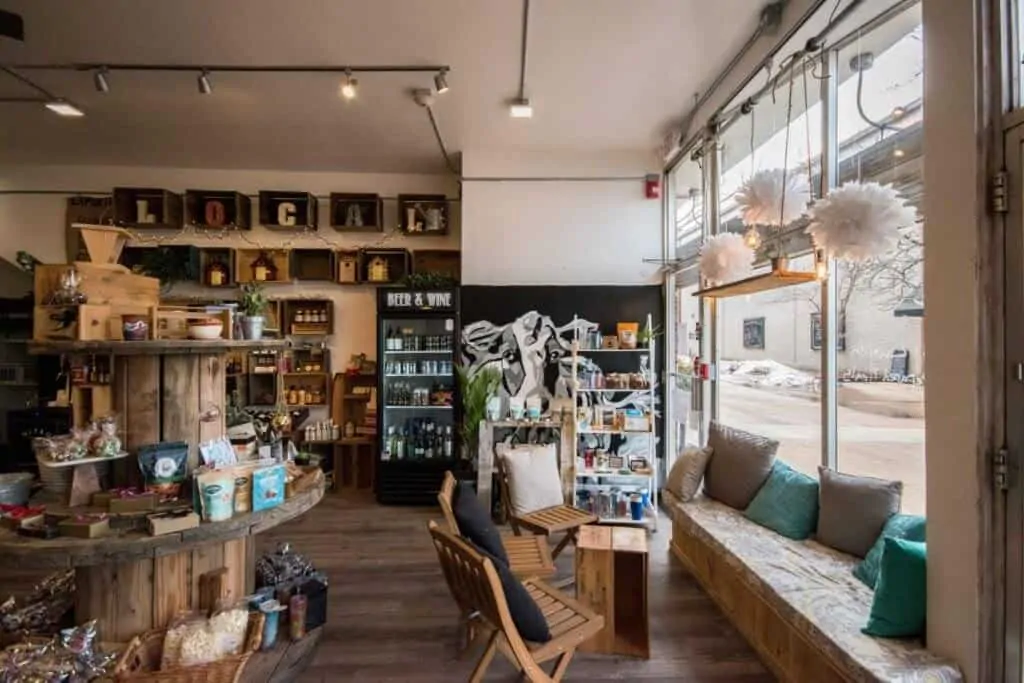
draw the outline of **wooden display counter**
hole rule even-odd
[[[138,532],[92,539],[59,538],[44,540],[26,538],[6,530],[0,531],[0,554],[25,567],[74,568],[76,576],[75,619],[79,623],[96,618],[102,640],[122,643],[149,629],[164,627],[179,612],[199,606],[199,579],[204,573],[226,567],[225,592],[239,598],[252,592],[254,585],[255,535],[305,513],[321,500],[324,488],[322,484],[290,498],[276,508],[165,535],[151,536]],[[70,341],[33,343],[30,348],[35,354],[108,355],[113,359],[109,387],[112,407],[118,416],[124,449],[134,454],[140,446],[167,441],[188,441],[190,470],[198,464],[198,444],[225,434],[225,370],[228,352],[242,348],[286,348],[287,341],[212,341],[162,340],[158,341]],[[134,484],[138,466],[114,467],[114,485]]]
[[[225,522],[205,523],[196,528],[160,536],[151,536],[137,532],[93,539],[59,538],[47,540],[27,538],[5,529],[0,529],[0,554],[22,567],[75,568],[76,579],[75,619],[78,624],[96,618],[102,640],[114,642],[126,642],[143,631],[164,627],[177,613],[199,606],[199,577],[208,571],[226,567],[225,590],[232,598],[241,598],[254,590],[255,535],[302,515],[321,500],[324,490],[322,486],[297,495],[271,510],[237,516]]]

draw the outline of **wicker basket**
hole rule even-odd
[[[154,630],[133,638],[119,660],[115,669],[113,679],[117,683],[234,683],[239,680],[249,658],[260,646],[265,615],[258,612],[250,612],[247,636],[242,653],[207,664],[159,670],[166,629]]]

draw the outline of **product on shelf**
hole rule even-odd
[[[454,458],[454,434],[451,425],[440,426],[431,418],[414,418],[405,421],[402,427],[389,426],[384,441],[381,459],[385,461],[396,460],[428,460],[440,458]]]
[[[28,642],[11,645],[0,653],[0,680],[14,683],[39,681],[43,682],[58,681],[87,681],[105,677],[111,673],[116,662],[116,653],[103,653],[98,650],[96,640],[96,621],[91,621],[80,626],[63,630],[50,641],[40,643]]]
[[[0,604],[0,631],[10,634],[22,634],[27,635],[52,633],[61,622],[64,616],[74,607],[74,570],[65,570],[48,576],[34,587],[31,593],[21,601],[16,601],[12,596]]]

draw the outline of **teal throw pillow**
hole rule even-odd
[[[923,636],[925,631],[927,582],[926,561],[926,544],[895,538],[885,538],[878,579],[868,623],[862,632],[872,636],[899,638]]]
[[[885,538],[895,538],[919,542],[926,542],[926,522],[923,516],[903,514],[897,513],[889,518],[877,540],[864,559],[853,570],[854,576],[870,588],[874,589],[876,585]]]
[[[747,518],[784,536],[798,540],[806,539],[815,531],[818,515],[819,484],[814,478],[794,470],[784,462],[777,460],[767,480],[757,493],[744,513]]]

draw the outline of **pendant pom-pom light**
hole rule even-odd
[[[916,210],[907,204],[894,188],[876,183],[851,182],[833,190],[810,208],[811,221],[806,231],[812,238],[817,248],[824,249],[831,257],[852,261],[861,261],[882,255],[893,248],[899,236],[899,230],[912,224],[916,221]]]
[[[736,192],[735,199],[739,207],[743,224],[749,226],[761,225],[777,227],[788,225],[804,214],[811,197],[808,181],[804,174],[777,169],[758,171],[745,181]]]
[[[747,276],[751,272],[756,252],[745,243],[743,236],[733,233],[724,233],[710,237],[701,248],[699,265],[702,277],[712,286],[729,283]]]

